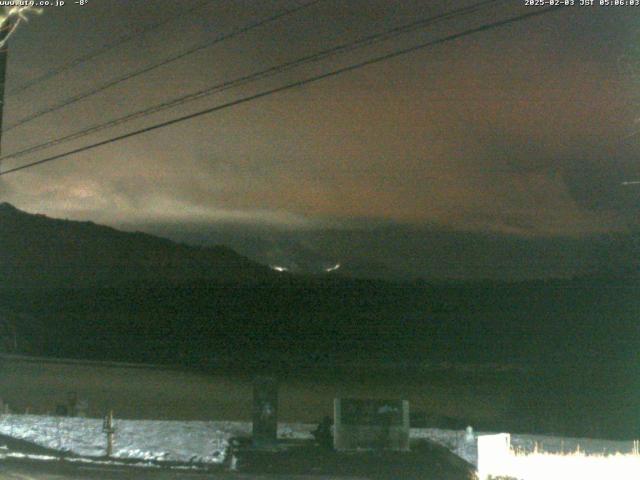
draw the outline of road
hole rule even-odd
[[[0,480],[94,480],[98,479],[107,480],[331,480],[337,480],[341,477],[312,475],[265,475],[222,472],[211,473],[153,469],[147,468],[115,467],[57,465],[47,462],[1,462],[0,467]],[[348,477],[352,480],[356,477]]]
[[[109,480],[334,480],[347,479],[354,480],[359,477],[345,477],[310,475],[272,475],[248,474],[225,472],[204,472],[182,471],[146,468],[62,465],[55,462],[43,462],[9,461],[0,461],[0,480],[94,480],[98,479]],[[365,480],[360,476],[358,480]]]

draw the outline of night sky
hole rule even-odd
[[[572,7],[437,46],[67,158],[0,178],[0,199],[29,212],[149,231],[195,242],[229,241],[234,248],[251,253],[246,238],[269,237],[286,263],[288,237],[314,250],[313,232],[330,232],[358,232],[340,237],[343,252],[358,243],[365,261],[378,262],[388,254],[413,258],[428,277],[431,251],[422,244],[427,236],[440,231],[439,248],[452,238],[480,235],[495,240],[483,254],[489,263],[509,241],[534,242],[538,253],[551,249],[558,258],[569,255],[571,266],[584,261],[574,253],[575,242],[588,245],[595,238],[622,238],[639,228],[639,186],[628,184],[640,179],[640,89],[640,7]],[[305,10],[219,44],[4,133],[2,153],[9,153],[202,88],[276,65],[301,56],[474,2],[359,0],[325,0]],[[4,124],[9,127],[25,116],[188,48],[296,4],[292,1],[212,1],[194,14],[179,16],[166,25],[19,94],[7,96]],[[197,2],[157,0],[89,0],[88,5],[50,8],[21,26],[9,43],[8,92],[27,81],[137,29],[180,13]],[[458,18],[370,47],[228,91],[17,160],[5,161],[4,169],[41,158],[404,47],[533,10],[519,1],[507,1],[468,17]],[[512,269],[520,269],[528,254],[525,250],[508,261]],[[572,271],[567,265],[555,272],[548,258],[544,275]],[[340,252],[326,253],[326,262],[343,260]],[[472,273],[486,275],[494,273],[476,266]],[[227,237],[210,233],[233,230]],[[463,277],[471,271],[463,269],[455,273]]]

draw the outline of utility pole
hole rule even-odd
[[[4,11],[0,15],[0,158],[2,154],[2,133],[5,96],[6,76],[8,53],[8,41],[10,36],[14,33],[20,22],[27,19],[26,15],[31,12],[38,13],[42,11],[31,6],[14,6],[12,7],[3,7]],[[2,163],[0,159],[0,172],[2,170]]]
[[[14,19],[8,18],[4,23],[0,29],[0,54],[0,158],[2,154],[2,137],[3,121],[5,98],[6,75],[8,56],[8,47],[7,38],[14,29]],[[2,171],[2,163],[0,159],[0,171]]]
[[[7,68],[8,50],[8,44],[5,44],[0,50],[0,157],[2,153],[2,138],[3,118],[5,99],[6,72]]]

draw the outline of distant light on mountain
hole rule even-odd
[[[325,269],[325,272],[330,273],[330,272],[334,272],[340,269],[342,264],[338,263],[337,264],[331,267]]]
[[[287,272],[290,270],[287,268],[282,266],[274,265],[269,267],[271,268],[271,269],[278,272]]]

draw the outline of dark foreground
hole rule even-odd
[[[412,443],[411,452],[397,452],[387,451],[350,453],[329,451],[305,442],[290,447],[285,451],[275,454],[264,452],[244,452],[239,454],[238,466],[240,471],[278,475],[307,475],[312,474],[334,478],[364,478],[374,480],[400,479],[447,480],[465,480],[473,478],[474,468],[444,448],[427,441],[417,441]]]
[[[191,469],[186,466],[181,468],[139,467],[133,466],[95,465],[57,460],[51,461],[34,461],[23,459],[6,459],[0,462],[0,479],[5,480],[52,480],[63,479],[86,480],[94,479],[139,480],[218,479],[222,480],[243,479],[271,479],[275,480],[294,479],[344,479],[393,480],[397,479],[446,480],[468,480],[473,478],[473,468],[444,449],[428,442],[417,442],[410,452],[360,452],[351,454],[328,451],[311,444],[301,444],[276,452],[254,452],[246,451],[238,454],[236,469],[230,470],[230,465],[210,470]]]

